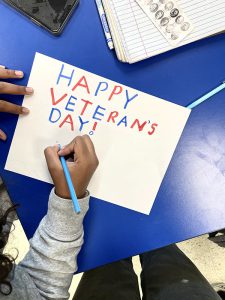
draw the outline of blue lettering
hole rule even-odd
[[[95,95],[96,97],[98,94],[99,90],[102,91],[106,91],[108,88],[108,83],[106,82],[99,82],[98,86],[96,90]],[[102,85],[105,85],[105,87],[101,89],[100,89]]]
[[[81,117],[79,115],[80,126],[79,131],[82,131],[83,129],[84,124],[86,124],[90,122],[88,121],[83,121]]]
[[[99,105],[98,105],[95,110],[94,114],[93,114],[92,118],[96,120],[101,121],[102,119],[97,117],[96,115],[102,116],[103,118],[104,115],[105,114],[98,111],[101,110],[105,111],[107,109],[103,107],[102,107]]]
[[[70,96],[70,97],[65,108],[66,110],[74,112],[74,110],[75,102],[70,101],[73,99],[73,100],[77,100],[77,98],[73,96]],[[71,104],[71,108],[69,107]]]
[[[123,123],[125,126],[126,128],[127,126],[127,116],[124,117],[118,122],[117,126],[118,126]]]
[[[58,77],[57,81],[57,85],[58,85],[61,78],[68,79],[69,81],[68,86],[70,86],[74,73],[74,70],[72,70],[71,75],[68,76],[63,74],[64,66],[64,64],[62,64],[61,70]]]
[[[128,94],[128,90],[126,90],[126,102],[124,106],[124,109],[126,109],[129,103],[139,95],[137,94],[136,94],[130,98]]]
[[[49,121],[52,123],[56,123],[61,117],[61,112],[60,110],[56,108],[52,108],[49,118]],[[53,115],[54,113],[54,117],[53,119]]]

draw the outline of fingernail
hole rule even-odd
[[[24,107],[22,107],[22,113],[24,114],[28,114],[30,111],[28,108]]]
[[[23,77],[24,75],[25,74],[21,71],[17,70],[15,71],[15,75],[19,77]]]
[[[6,135],[5,135],[0,132],[0,140],[6,141],[5,140],[7,139]]]
[[[63,147],[57,152],[60,154],[62,154],[65,147]]]
[[[26,92],[29,94],[33,94],[34,91],[33,88],[29,87],[26,87]]]

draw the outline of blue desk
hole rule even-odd
[[[85,244],[79,256],[79,272],[96,266],[189,238],[225,227],[225,220],[224,216],[225,206],[225,92],[221,92],[211,100],[201,105],[193,111],[161,187],[150,215],[146,216],[93,198],[90,204],[90,210],[85,220]],[[31,68],[34,55],[36,51],[48,55],[127,85],[182,105],[186,105],[191,101],[218,85],[225,77],[225,35],[219,35],[169,52],[133,65],[123,64],[118,61],[114,53],[109,51],[106,45],[94,1],[82,0],[80,5],[61,37],[54,37],[33,24],[0,1],[0,63],[12,68],[25,70],[26,76],[20,83],[26,85]],[[9,137],[7,143],[0,143],[0,172],[7,186],[10,195],[14,202],[20,203],[19,215],[28,238],[32,236],[40,221],[46,212],[50,185],[6,171],[4,167],[17,119],[16,116],[8,116],[0,114],[0,128],[7,131]],[[22,97],[16,97],[15,101],[21,103]]]

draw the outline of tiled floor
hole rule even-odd
[[[178,245],[180,248],[195,264],[207,279],[214,287],[217,291],[219,286],[221,289],[225,290],[225,242],[223,247],[219,246],[208,239],[208,235],[204,235],[197,238],[180,243]]]

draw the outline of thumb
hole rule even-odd
[[[44,152],[46,160],[50,173],[55,170],[55,171],[59,170],[60,167],[61,169],[61,165],[58,153],[59,149],[59,147],[58,145],[54,145],[56,146],[48,147],[46,148]]]

